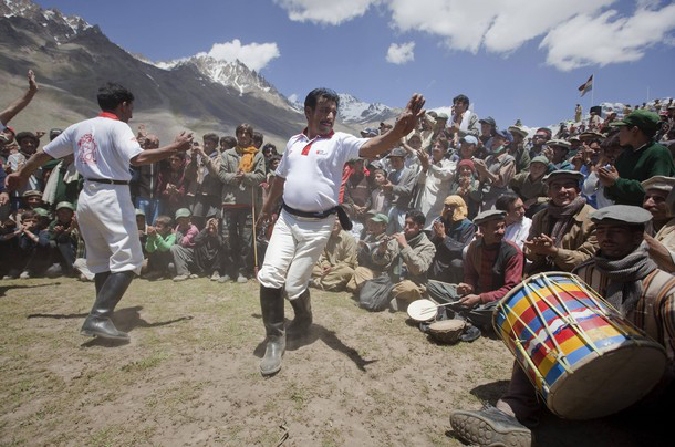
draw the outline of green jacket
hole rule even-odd
[[[620,177],[613,186],[604,189],[606,196],[615,201],[615,205],[629,205],[642,207],[644,196],[644,191],[641,185],[642,181],[657,175],[671,177],[675,176],[675,167],[671,153],[666,147],[652,141],[637,149],[627,148],[616,160],[615,165]]]
[[[149,253],[156,252],[154,251],[164,252],[168,251],[176,242],[176,238],[175,234],[171,234],[165,237],[158,234],[147,237],[145,247],[146,251]]]

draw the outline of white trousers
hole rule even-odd
[[[132,270],[139,274],[143,263],[143,253],[137,230],[134,207],[131,200],[130,191],[128,185],[108,185],[85,181],[83,189],[80,193],[76,215],[85,244],[86,250],[87,267],[94,273],[100,273],[108,271],[116,272]]]
[[[290,300],[298,298],[307,288],[311,278],[312,270],[324,249],[332,231],[336,217],[332,215],[324,219],[306,219],[294,216],[283,210],[273,229],[272,236],[267,249],[262,267],[258,274],[258,280],[263,287],[280,289],[284,287]]]

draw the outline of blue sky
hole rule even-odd
[[[556,123],[572,116],[575,103],[581,102],[587,112],[591,94],[579,99],[578,86],[595,74],[594,101],[641,103],[649,97],[675,96],[675,3],[667,0],[399,0],[253,0],[239,1],[119,0],[112,2],[84,0],[37,0],[43,8],[57,8],[67,14],[75,14],[100,27],[111,40],[131,52],[141,53],[153,61],[165,61],[210,51],[214,44],[238,41],[254,66],[283,94],[303,96],[315,86],[327,86],[368,101],[401,107],[414,91],[425,94],[428,108],[449,106],[456,93],[468,94],[479,116],[493,115],[501,128],[513,124],[518,117],[531,126]],[[232,43],[212,53],[221,58],[233,57]],[[391,45],[402,45],[399,50],[388,53]]]

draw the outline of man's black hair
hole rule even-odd
[[[213,133],[208,133],[202,136],[204,141],[209,141],[214,142],[217,144],[219,144],[220,139],[217,134]]]
[[[520,197],[513,195],[501,195],[497,200],[495,206],[497,210],[508,212],[511,205]]]
[[[334,101],[338,110],[340,102],[338,94],[334,91],[330,89],[321,87],[323,88],[316,88],[309,93],[305,98],[304,103],[304,107],[309,107],[313,110],[318,102],[319,98],[325,98],[331,101]]]
[[[260,145],[262,145],[263,141],[263,134],[259,132],[253,132],[252,139],[253,144],[257,143]]]
[[[229,146],[229,148],[235,147],[237,143],[237,139],[233,136],[224,136],[220,138],[220,143],[221,145],[225,144],[225,145]]]
[[[125,102],[130,103],[134,101],[134,95],[122,85],[110,82],[109,82],[98,89],[97,98],[97,102],[103,111],[112,112],[120,104]]]
[[[263,146],[262,147],[262,152],[265,153],[266,153],[268,150],[271,155],[278,155],[277,147],[273,144],[272,143],[268,143]]]
[[[453,104],[457,103],[458,102],[466,104],[468,106],[470,103],[469,99],[466,95],[462,94],[460,94],[453,98]]]
[[[417,225],[422,227],[424,226],[426,222],[426,218],[423,212],[419,210],[412,210],[407,213],[406,214],[406,219],[411,218]]]

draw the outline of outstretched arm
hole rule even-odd
[[[40,149],[35,153],[29,159],[18,171],[7,176],[6,183],[8,189],[13,190],[18,188],[27,183],[34,171],[54,158],[45,153]]]
[[[31,69],[28,73],[29,88],[23,96],[14,101],[13,103],[0,113],[0,124],[7,125],[11,119],[27,106],[31,101],[34,95],[38,91],[38,87],[35,81],[34,74]]]
[[[192,146],[193,134],[189,133],[183,132],[177,136],[174,143],[164,147],[155,149],[146,149],[142,152],[131,159],[130,163],[135,166],[147,164],[152,164],[157,162],[179,152],[185,152]]]
[[[363,158],[372,159],[385,152],[389,149],[397,145],[401,139],[414,130],[417,126],[418,120],[424,116],[425,112],[423,109],[425,102],[424,96],[419,94],[414,94],[406,107],[406,111],[398,117],[393,129],[385,134],[370,138],[360,149],[359,155]]]

